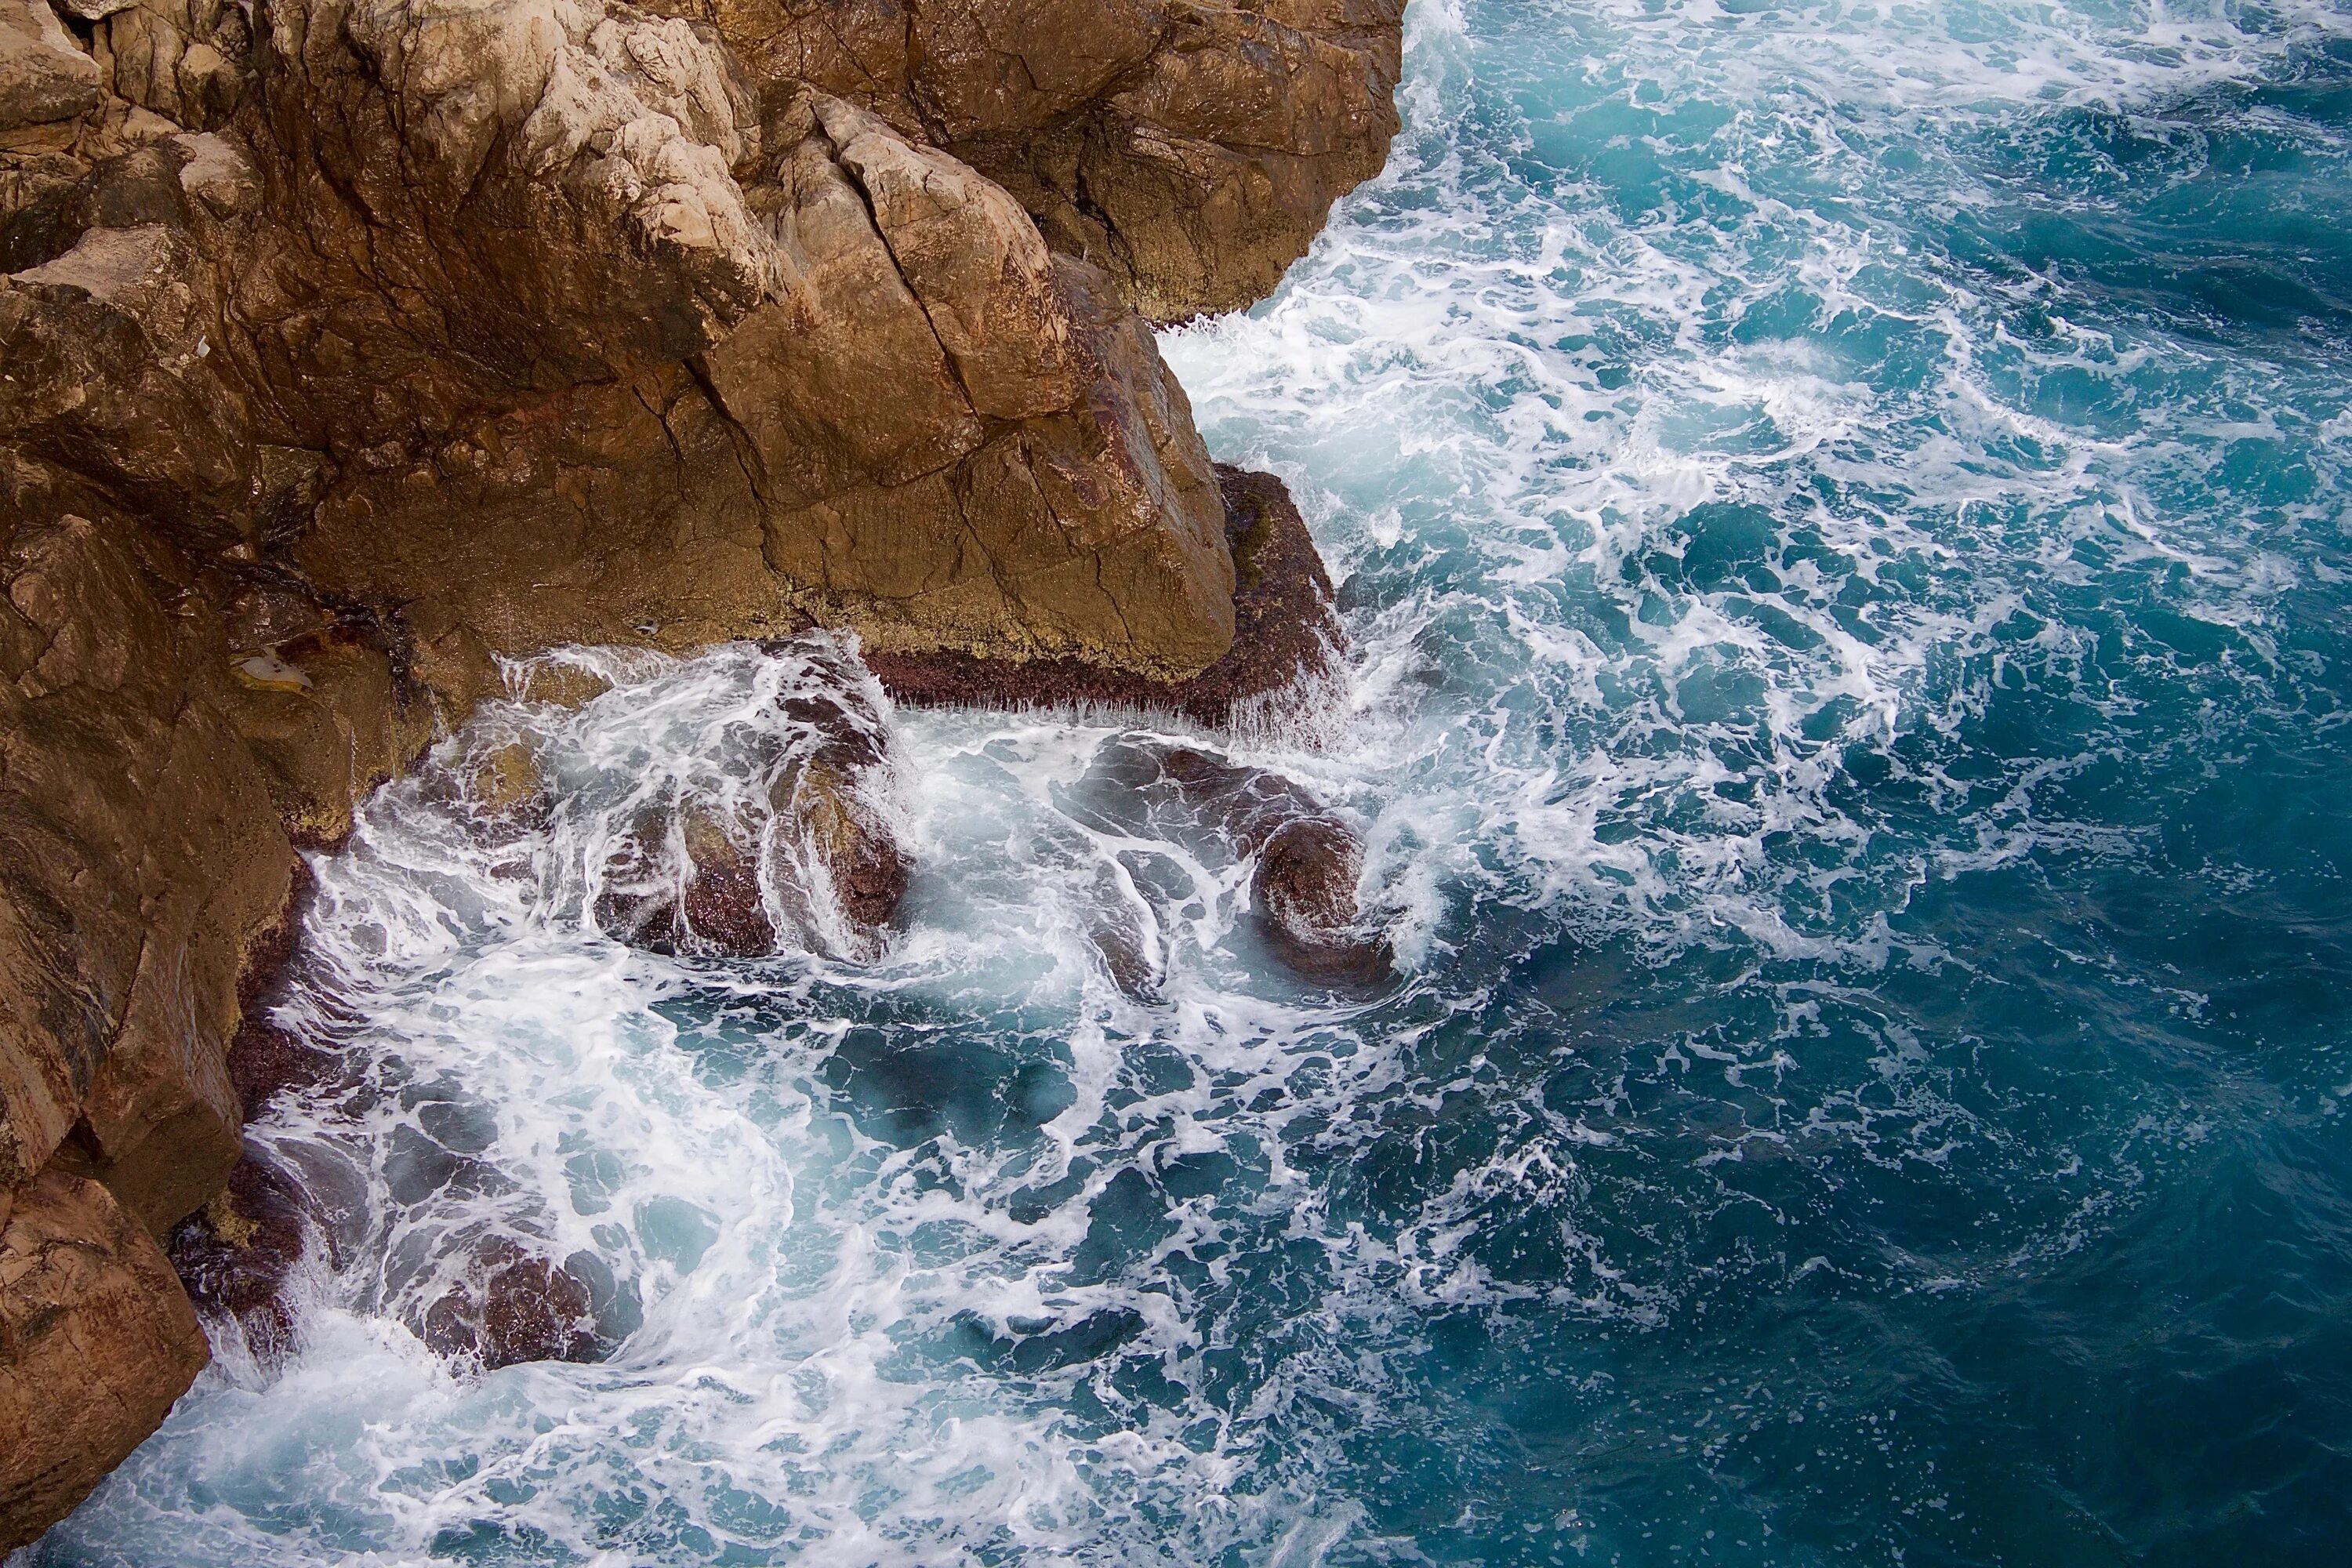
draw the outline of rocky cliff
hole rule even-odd
[[[572,641],[684,647],[824,626],[852,627],[904,690],[986,696],[1009,668],[1051,673],[1047,688],[1219,712],[1296,677],[1318,656],[1320,569],[1279,494],[1213,466],[1146,324],[1257,299],[1307,247],[1336,196],[1379,168],[1392,130],[1402,0],[679,0],[646,6],[571,0],[0,0],[0,1550],[33,1538],[147,1434],[205,1361],[205,1341],[157,1239],[220,1194],[241,1145],[227,1045],[293,921],[297,846],[337,841],[359,799],[500,687],[500,659]]]

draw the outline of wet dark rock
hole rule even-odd
[[[543,826],[552,809],[552,796],[539,763],[538,752],[528,740],[514,736],[465,759],[461,778],[461,795],[478,820],[488,826],[509,831],[525,831]]]
[[[869,650],[866,660],[893,698],[919,705],[1034,708],[1106,706],[1178,713],[1205,726],[1228,726],[1263,709],[1271,714],[1310,702],[1317,689],[1335,677],[1349,645],[1330,580],[1296,505],[1277,477],[1217,465],[1236,578],[1234,641],[1226,654],[1188,680],[1166,681],[1069,658],[1045,658],[1017,661],[951,652],[918,653]]]
[[[804,743],[771,786],[771,805],[786,821],[794,824],[826,874],[842,911],[855,926],[872,932],[890,921],[910,881],[912,864],[877,804],[887,759],[888,731],[881,713],[866,694],[870,690],[866,672],[837,648],[819,648],[811,661],[830,678],[830,690],[795,690],[780,697],[781,710],[805,731]],[[806,658],[811,645],[796,645]]]
[[[295,1320],[286,1286],[303,1258],[312,1229],[312,1218],[299,1177],[277,1163],[266,1151],[248,1144],[246,1155],[232,1170],[226,1190],[174,1229],[169,1245],[169,1258],[200,1313],[215,1321],[234,1321],[257,1359],[281,1356],[294,1343]]]
[[[821,752],[778,784],[776,808],[797,826],[817,860],[823,865],[843,913],[856,926],[869,931],[888,923],[910,882],[911,862],[861,785],[860,770],[844,749]]]
[[[760,875],[761,849],[756,827],[701,802],[676,811],[647,813],[629,834],[607,869],[608,883],[597,904],[597,919],[605,931],[648,951],[709,952],[738,957],[758,956],[776,952],[779,938],[766,908]]]
[[[1265,838],[1253,879],[1253,899],[1267,944],[1291,968],[1312,978],[1335,982],[1370,982],[1384,976],[1392,966],[1392,955],[1383,937],[1364,928],[1357,891],[1363,863],[1362,843],[1347,825],[1328,816],[1309,816],[1286,822]]]
[[[774,952],[778,944],[774,925],[767,913],[760,883],[756,853],[744,851],[730,842],[721,853],[697,857],[678,910],[688,931],[702,943],[730,956],[755,956]]]
[[[1356,890],[1364,867],[1362,841],[1355,827],[1301,784],[1270,770],[1244,766],[1192,747],[1128,737],[1104,745],[1071,805],[1111,830],[1163,835],[1196,846],[1222,845],[1239,859],[1255,859],[1251,889],[1257,928],[1273,955],[1304,977],[1332,984],[1371,983],[1391,973],[1394,957],[1384,937],[1367,921]]]
[[[341,1063],[336,1056],[304,1040],[299,1035],[255,1011],[242,1020],[228,1051],[228,1069],[247,1121],[255,1119],[281,1093],[319,1089],[332,1084],[341,1076]]]
[[[596,1331],[595,1290],[574,1268],[536,1254],[509,1240],[497,1237],[476,1247],[468,1282],[445,1292],[425,1310],[420,1336],[437,1354],[470,1357],[486,1371],[530,1361],[593,1362],[607,1352]]]
[[[488,1150],[496,1140],[498,1130],[497,1119],[490,1107],[478,1101],[452,1100],[421,1105],[417,1113],[420,1126],[436,1143],[457,1153],[475,1154]]]
[[[1166,977],[1164,952],[1153,910],[1129,890],[1113,867],[1098,866],[1087,887],[1082,916],[1084,934],[1116,987],[1130,1000],[1146,1004],[1158,1000]]]
[[[646,812],[625,837],[606,868],[606,885],[597,902],[597,921],[608,932],[649,950],[751,957],[777,952],[783,942],[767,893],[770,879],[788,918],[819,941],[828,926],[819,903],[835,905],[858,942],[870,942],[893,916],[909,884],[912,864],[879,802],[887,787],[888,731],[862,671],[845,656],[797,643],[772,645],[809,660],[827,685],[789,690],[777,702],[793,729],[750,765],[770,770],[765,814],[703,799]],[[772,879],[765,863],[772,844],[776,858]]]

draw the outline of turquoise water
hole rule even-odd
[[[418,784],[390,792],[324,882],[298,1021],[368,1065],[373,1099],[283,1107],[257,1133],[283,1154],[374,1184],[282,1367],[225,1358],[135,1460],[32,1555],[61,1563],[2334,1563],[2352,1559],[2352,10],[2314,5],[1422,4],[1412,12],[1400,146],[1268,306],[1164,339],[1217,453],[1286,477],[1339,576],[1358,659],[1323,731],[1238,745],[1357,814],[1403,976],[1379,995],[1330,995],[1286,978],[1248,941],[1241,868],[1103,825],[1085,783],[1111,721],[898,712],[902,813],[921,864],[901,934],[879,963],[677,963],[588,936],[565,894],[632,779],[730,779],[730,747],[794,668],[744,649],[614,668],[622,687],[576,716],[518,708],[565,793],[545,841],[484,847]],[[618,1352],[603,1364],[453,1371],[399,1326],[446,1239],[499,1226],[599,1268]],[[1156,893],[1171,954],[1164,1001],[1126,1001],[1088,953],[1079,912],[1112,863]],[[462,1146],[478,1175],[436,1185],[400,1163],[424,1134]]]

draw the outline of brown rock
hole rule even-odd
[[[1354,827],[1300,784],[1271,771],[1240,765],[1194,748],[1124,737],[1105,745],[1077,793],[1087,808],[1119,830],[1161,836],[1253,861],[1252,895],[1257,928],[1274,956],[1307,979],[1363,984],[1386,977],[1394,961],[1384,937],[1367,922],[1356,891],[1363,868],[1362,841]]]
[[[543,818],[551,804],[548,787],[541,769],[537,751],[529,741],[519,737],[505,740],[468,761],[465,795],[476,812],[492,823],[527,826]]]
[[[383,783],[404,773],[432,740],[432,714],[420,691],[411,690],[385,651],[361,629],[332,625],[251,654],[232,650],[221,705],[267,775],[280,820],[296,844],[334,847],[349,837],[358,802]]]
[[[929,142],[1002,186],[1031,212],[1052,248],[1106,268],[1138,309],[1159,321],[1240,308],[1265,296],[1313,240],[1337,197],[1380,170],[1399,123],[1391,100],[1401,71],[1402,0],[1271,0],[1233,5],[1142,0],[660,0],[656,7],[711,22],[754,73],[771,81],[798,80],[866,106],[906,136]]]
[[[319,1088],[336,1081],[341,1066],[332,1056],[255,1009],[240,1025],[228,1050],[228,1069],[247,1121],[257,1117],[272,1100],[288,1091]]]
[[[45,0],[0,0],[0,148],[22,145],[34,140],[26,131],[73,120],[97,107],[100,98],[100,72],[95,61],[76,45]]]
[[[737,820],[704,806],[690,805],[678,815],[678,836],[686,861],[686,874],[677,912],[687,932],[710,949],[736,956],[752,956],[774,952],[778,939],[767,911],[761,883],[759,838]]]
[[[870,949],[908,888],[912,865],[888,822],[887,728],[865,692],[871,688],[852,661],[820,646],[797,645],[820,681],[785,692],[779,703],[796,729],[767,762],[766,804],[774,821],[699,798],[646,814],[624,838],[605,870],[595,914],[607,932],[652,950],[756,956],[778,951],[781,942],[762,884],[765,861],[785,911],[803,939],[828,948],[845,933],[853,949]]]
[[[1270,947],[1292,969],[1317,980],[1369,982],[1386,976],[1393,961],[1384,940],[1365,929],[1356,889],[1364,861],[1361,841],[1346,824],[1326,816],[1297,818],[1274,830],[1264,841],[1253,876],[1253,898]]]
[[[160,1233],[216,1189],[234,1161],[237,1109],[222,1055],[237,1014],[237,981],[247,952],[287,908],[291,859],[259,774],[225,722],[181,673],[182,630],[158,605],[134,530],[68,514],[47,525],[29,518],[16,527],[5,563],[7,602],[0,634],[16,651],[0,656],[0,914],[10,1034],[0,1058],[6,1091],[0,1184],[25,1181],[77,1125],[83,1130],[73,1156]]]
[[[477,1244],[470,1264],[470,1281],[445,1292],[425,1311],[419,1334],[437,1354],[468,1357],[486,1371],[529,1361],[593,1362],[606,1352],[595,1331],[591,1287],[571,1269],[500,1237]]]
[[[90,478],[140,510],[173,518],[194,538],[216,546],[235,540],[236,513],[250,500],[254,483],[238,403],[211,373],[205,280],[198,254],[184,233],[161,223],[126,227],[89,226],[64,255],[0,280],[0,357],[11,369],[0,386],[0,422],[25,451]]]
[[[761,845],[758,825],[703,801],[689,801],[675,808],[649,813],[626,835],[605,871],[596,908],[597,921],[608,933],[651,951],[706,952],[740,957],[761,956],[776,951],[777,934],[767,911],[760,877]]]
[[[96,52],[107,71],[109,88],[118,98],[178,124],[204,130],[221,123],[242,99],[250,84],[251,30],[244,7],[218,0],[69,0],[68,9],[95,24]]]
[[[824,689],[799,689],[780,697],[782,711],[803,729],[770,788],[771,803],[799,845],[802,861],[822,873],[803,895],[816,899],[829,895],[859,942],[868,942],[891,920],[910,882],[912,863],[890,825],[885,804],[890,791],[887,726],[874,700],[870,677],[834,644],[801,645],[815,670],[829,680]]]
[[[155,1240],[98,1182],[52,1172],[11,1193],[0,1240],[0,1552],[24,1545],[80,1501],[106,1473],[152,1431],[208,1359],[208,1349],[197,1321]]]
[[[1278,479],[1220,465],[1216,468],[1226,510],[1226,531],[1237,576],[1234,641],[1228,654],[1188,680],[1164,681],[1068,658],[993,659],[961,654],[870,650],[866,661],[895,699],[919,704],[1065,707],[1093,705],[1180,713],[1203,725],[1221,726],[1248,719],[1275,718],[1315,701],[1323,684],[1334,679],[1348,641],[1335,609],[1332,585],[1301,518]]]
[[[908,889],[911,869],[909,859],[865,793],[857,768],[821,754],[802,765],[788,782],[779,782],[777,809],[797,826],[815,862],[824,868],[831,896],[852,924],[868,932],[888,922]]]

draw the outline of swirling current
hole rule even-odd
[[[1082,785],[1118,715],[897,710],[889,719],[916,879],[889,949],[875,961],[665,959],[604,939],[561,891],[647,778],[715,780],[801,665],[744,647],[685,660],[574,652],[617,685],[578,711],[515,701],[481,721],[542,747],[562,805],[525,847],[485,844],[423,777],[385,791],[320,880],[289,1023],[358,1066],[357,1098],[290,1097],[252,1131],[287,1161],[361,1173],[334,1262],[310,1260],[293,1350],[266,1365],[226,1350],[164,1428],[28,1559],[67,1564],[2342,1563],[2352,1548],[2352,9],[2312,4],[1415,0],[1397,151],[1265,306],[1163,338],[1216,454],[1286,478],[1331,563],[1355,645],[1346,687],[1314,723],[1218,743],[1303,781],[1359,820],[1401,977],[1384,991],[1339,994],[1293,980],[1250,939],[1242,868],[1086,810]],[[453,1235],[524,1236],[593,1278],[611,1357],[467,1372],[404,1326]],[[1078,930],[1087,887],[1111,865],[1159,889],[1171,961],[1158,1001],[1123,996]]]

